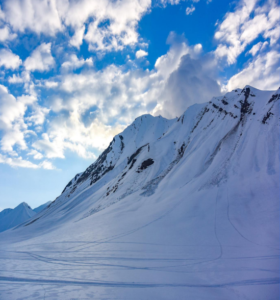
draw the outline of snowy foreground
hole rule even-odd
[[[237,90],[203,104],[191,106],[179,119],[170,120],[146,115],[138,118],[124,132],[117,136],[94,164],[71,180],[61,195],[45,209],[21,225],[0,234],[0,299],[191,299],[220,300],[237,299],[270,300],[279,298],[279,92],[263,92],[247,86],[244,90]]]

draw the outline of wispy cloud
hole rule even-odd
[[[236,62],[237,57],[244,51],[249,44],[261,36],[266,39],[269,39],[272,46],[280,38],[279,23],[280,22],[279,7],[274,0],[265,2],[262,6],[257,7],[258,0],[241,0],[235,11],[226,14],[225,18],[218,28],[215,34],[215,38],[219,43],[219,44],[215,52],[217,58],[226,58],[228,64],[232,64]]]
[[[186,15],[191,15],[195,10],[195,8],[192,4],[191,6],[186,8]]]

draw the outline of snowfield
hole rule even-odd
[[[155,299],[228,300],[232,299],[273,300],[279,299],[279,99],[279,91],[261,91],[247,85],[243,90],[235,90],[222,97],[213,98],[209,103],[192,105],[180,118],[171,120],[145,115],[138,118],[120,134],[115,137],[109,146],[85,172],[76,175],[65,188],[61,195],[46,208],[22,224],[0,234],[0,299]]]

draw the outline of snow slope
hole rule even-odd
[[[52,201],[49,201],[33,209],[33,211],[37,213],[41,211],[47,207]]]
[[[24,222],[29,219],[34,215],[36,214],[28,205],[27,203],[23,202],[16,207],[17,208],[11,209],[6,209],[1,212],[0,213],[0,232],[4,231],[15,226]]]
[[[0,298],[7,299],[219,299],[279,299],[279,91],[261,91],[247,85],[243,90],[235,90],[222,97],[213,98],[209,103],[192,105],[180,118],[172,120],[145,115],[138,118],[120,134],[115,137],[109,146],[85,172],[76,175],[65,188],[60,196],[45,209],[15,229],[0,233],[0,256],[1,260],[0,289]]]

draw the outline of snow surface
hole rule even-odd
[[[243,90],[238,89],[204,104],[193,105],[178,119],[171,120],[145,115],[138,118],[120,134],[114,138],[110,145],[86,171],[75,176],[64,189],[62,194],[45,209],[15,229],[8,230],[0,234],[0,299],[208,299],[223,300],[236,299],[271,300],[279,297],[279,91],[261,91],[247,85]]]

